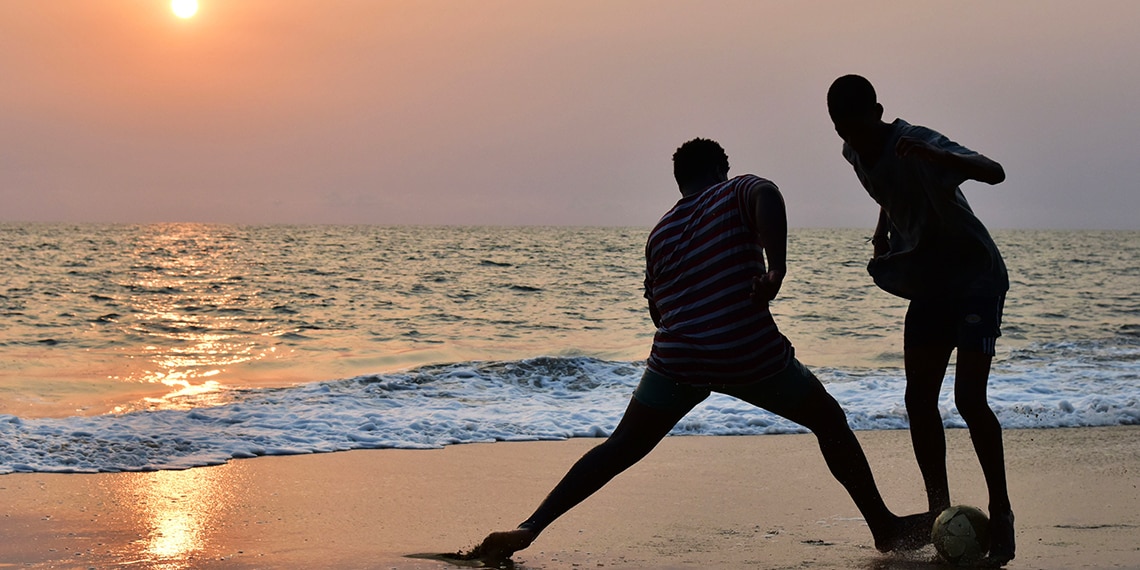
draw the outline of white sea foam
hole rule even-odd
[[[0,472],[82,472],[178,469],[222,463],[236,458],[378,448],[425,449],[472,442],[540,440],[607,436],[616,424],[643,370],[643,364],[577,357],[495,362],[468,362],[284,388],[231,391],[222,404],[202,408],[189,401],[183,410],[169,409],[100,416],[37,420],[0,415]],[[1133,342],[1085,343],[1040,345],[1015,352],[995,364],[989,390],[991,405],[1006,428],[1041,428],[1140,424],[1140,347]],[[814,371],[843,406],[854,429],[905,429],[907,422],[903,401],[904,379],[899,369],[845,370],[821,368]],[[804,432],[800,426],[726,396],[714,394],[676,425],[673,435],[742,435]],[[946,426],[965,427],[952,402],[952,381],[946,382],[941,403]]]

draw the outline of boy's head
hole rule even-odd
[[[729,169],[728,157],[722,147],[716,142],[710,139],[696,138],[685,143],[678,148],[673,155],[674,175],[677,182],[683,193],[687,193],[687,189],[702,190],[707,187],[726,180]]]
[[[828,111],[837,133],[845,141],[854,146],[861,146],[865,139],[873,135],[875,129],[881,122],[884,108],[878,103],[875,89],[867,79],[858,75],[845,75],[835,80],[829,88],[827,96]]]

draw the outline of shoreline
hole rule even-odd
[[[0,568],[116,567],[209,568],[456,568],[444,562],[405,557],[410,554],[454,552],[471,548],[489,532],[512,528],[527,516],[576,459],[601,439],[573,439],[553,442],[504,442],[450,446],[437,450],[366,450],[234,460],[223,465],[178,471],[83,474],[16,473],[0,476]],[[880,554],[873,549],[870,532],[840,485],[828,473],[811,434],[747,436],[674,436],[665,439],[654,452],[550,527],[530,548],[515,554],[516,569],[595,567],[616,568],[937,568],[931,546],[908,556]],[[1008,568],[1140,567],[1140,477],[1140,426],[1005,430],[1007,472],[1017,520],[1018,556]],[[906,430],[857,431],[886,503],[899,515],[921,510],[926,503]],[[951,489],[956,504],[986,505],[985,486],[965,429],[947,429]]]

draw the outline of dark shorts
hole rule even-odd
[[[906,313],[904,333],[904,348],[947,346],[957,347],[959,351],[981,352],[990,356],[995,355],[996,339],[1001,336],[1000,328],[1004,304],[1004,294],[996,297],[974,297],[951,299],[912,300]]]
[[[774,375],[752,383],[725,385],[698,385],[678,382],[647,369],[632,396],[642,404],[657,409],[671,411],[690,410],[714,392],[722,393],[771,411],[784,410],[797,408],[820,382],[812,373],[797,360],[793,358],[785,369]]]

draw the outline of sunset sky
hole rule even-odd
[[[584,225],[650,226],[679,198],[671,173],[671,152],[696,135],[720,140],[729,153],[733,174],[753,172],[774,180],[784,191],[792,227],[870,227],[877,210],[843,159],[825,109],[826,88],[839,74],[861,73],[875,83],[888,115],[933,128],[1003,164],[1009,180],[995,187],[970,182],[962,189],[990,228],[1140,229],[1140,23],[1140,1],[1069,1],[861,2],[610,0],[202,0],[194,17],[176,18],[168,0],[0,0],[0,221]]]

